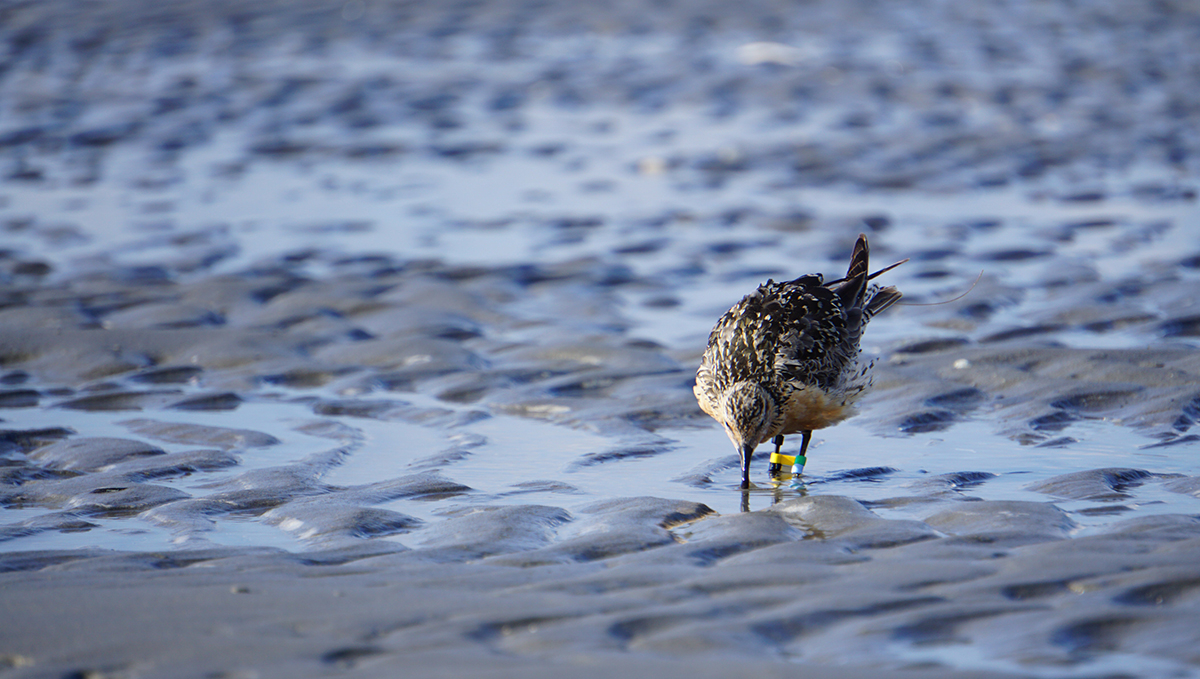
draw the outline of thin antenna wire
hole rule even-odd
[[[897,305],[908,306],[933,306],[951,303],[959,300],[965,297],[974,289],[981,279],[984,272],[982,269],[980,273],[967,291],[953,298],[937,302],[929,303],[898,302]]]

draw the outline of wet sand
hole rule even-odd
[[[1200,17],[1182,6],[989,3],[970,16],[933,3],[698,6],[342,3],[150,3],[48,2],[6,9],[0,31],[9,49],[0,88],[0,667],[13,677],[318,676],[348,672],[393,676],[675,676],[1196,676],[1200,579],[1200,377],[1196,168]],[[872,321],[863,350],[876,360],[875,388],[855,420],[817,434],[803,482],[771,482],[761,450],[751,493],[737,491],[736,455],[690,394],[705,335],[720,313],[764,278],[837,271],[859,230],[869,233],[876,263],[912,259],[890,275],[911,301]]]

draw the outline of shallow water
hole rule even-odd
[[[1196,152],[1192,50],[1196,17],[1116,31],[1088,11],[1018,5],[976,24],[934,7],[885,10],[904,26],[933,25],[936,37],[894,32],[884,19],[845,23],[827,6],[812,27],[784,29],[781,64],[747,64],[755,29],[705,29],[688,40],[672,28],[615,32],[541,27],[510,45],[479,26],[447,39],[435,30],[385,22],[400,42],[379,44],[359,25],[331,38],[315,16],[266,16],[285,28],[240,38],[214,29],[175,53],[126,41],[71,48],[48,38],[0,77],[2,154],[0,428],[6,429],[3,552],[271,547],[298,553],[363,547],[468,561],[527,553],[554,563],[712,540],[714,521],[807,498],[852,498],[882,519],[937,524],[887,524],[898,541],[950,538],[972,501],[1040,503],[1066,512],[1062,525],[1020,524],[1051,539],[1102,537],[1139,518],[1200,515],[1200,442],[1188,432],[1200,416],[1197,285],[1200,281]],[[711,324],[756,283],[818,271],[837,278],[858,232],[869,233],[875,266],[912,258],[886,277],[909,302],[872,321],[862,347],[876,362],[876,389],[856,419],[816,434],[802,481],[768,480],[764,445],[748,494],[737,491],[736,455],[718,427],[698,412],[689,388]],[[987,650],[891,642],[887,663],[1051,672],[1058,662]],[[45,445],[97,437],[133,440],[160,449],[100,463],[106,443],[43,461]],[[1125,671],[1143,652],[1071,657],[1064,674]],[[712,509],[637,509],[603,503],[629,497],[665,498]],[[138,463],[200,451],[202,460],[147,472]],[[608,529],[638,546],[577,546]],[[1049,15],[1097,28],[1060,37]],[[228,441],[230,428],[271,436],[275,442]],[[1108,43],[1142,45],[1138,65]],[[813,518],[807,538],[837,530]],[[29,431],[70,428],[29,444]],[[178,25],[197,20],[179,7]]]
[[[498,416],[456,431],[453,437],[476,436],[485,440],[465,461],[443,468],[475,492],[449,500],[398,500],[377,505],[429,521],[473,507],[535,503],[559,506],[572,512],[601,498],[626,495],[684,498],[706,504],[720,514],[763,509],[788,499],[813,495],[847,495],[867,504],[884,519],[918,519],[932,513],[928,503],[889,505],[886,500],[923,494],[912,487],[945,469],[994,473],[958,494],[988,500],[1047,501],[1045,495],[1026,489],[1029,485],[1068,472],[1097,467],[1136,467],[1163,474],[1195,474],[1195,461],[1186,456],[1140,451],[1146,440],[1125,429],[1102,423],[1083,423],[1068,430],[1079,441],[1064,449],[1031,449],[994,436],[988,421],[962,422],[951,432],[884,438],[851,422],[815,436],[805,479],[769,481],[763,458],[755,463],[754,485],[745,502],[737,488],[740,476],[732,458],[717,462],[727,443],[722,432],[710,427],[667,431],[660,454],[582,466],[579,458],[614,445],[612,439],[556,425]],[[281,402],[242,405],[238,417],[169,413],[170,422],[253,425],[284,443],[241,455],[237,467],[223,472],[186,476],[161,483],[201,497],[211,485],[246,471],[296,464],[328,448],[328,440],[296,432],[296,426],[313,420],[307,408]],[[398,474],[432,451],[445,449],[451,440],[433,428],[399,422],[356,422],[357,434],[350,456],[321,477],[324,484],[353,487]],[[172,544],[172,532],[123,517],[97,520],[97,528],[82,532],[40,533],[9,543],[9,550],[100,548],[153,551]],[[1112,513],[1092,513],[1114,505],[1112,500],[1058,502],[1080,525],[1076,533],[1081,535],[1119,519],[1162,513],[1200,514],[1200,500],[1146,484]],[[231,516],[203,538],[221,546],[256,545],[303,551],[305,543],[252,517]],[[83,435],[127,437],[131,434],[107,413],[72,416],[71,426]],[[687,471],[717,463],[718,470],[702,488],[688,483]],[[62,422],[62,416],[30,416],[19,418],[22,428],[40,428]],[[44,510],[9,508],[4,515],[10,524],[42,514]],[[885,466],[889,472],[865,478],[845,477],[845,471]],[[555,485],[540,491],[531,481]],[[407,542],[405,536],[378,538]],[[165,446],[169,452],[189,446]]]

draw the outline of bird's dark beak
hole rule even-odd
[[[741,467],[742,475],[741,488],[746,489],[750,487],[749,476],[750,463],[752,458],[755,446],[749,442],[740,447]]]

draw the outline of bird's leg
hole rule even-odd
[[[781,434],[774,437],[773,442],[775,445],[775,449],[774,454],[777,455],[780,453],[784,440],[784,436]],[[782,463],[772,462],[769,466],[769,474],[774,475],[780,472],[782,467]]]
[[[792,468],[793,476],[797,477],[801,474],[803,467],[806,462],[806,451],[812,435],[812,430],[801,430],[802,440],[800,450],[796,458],[795,463]]]

